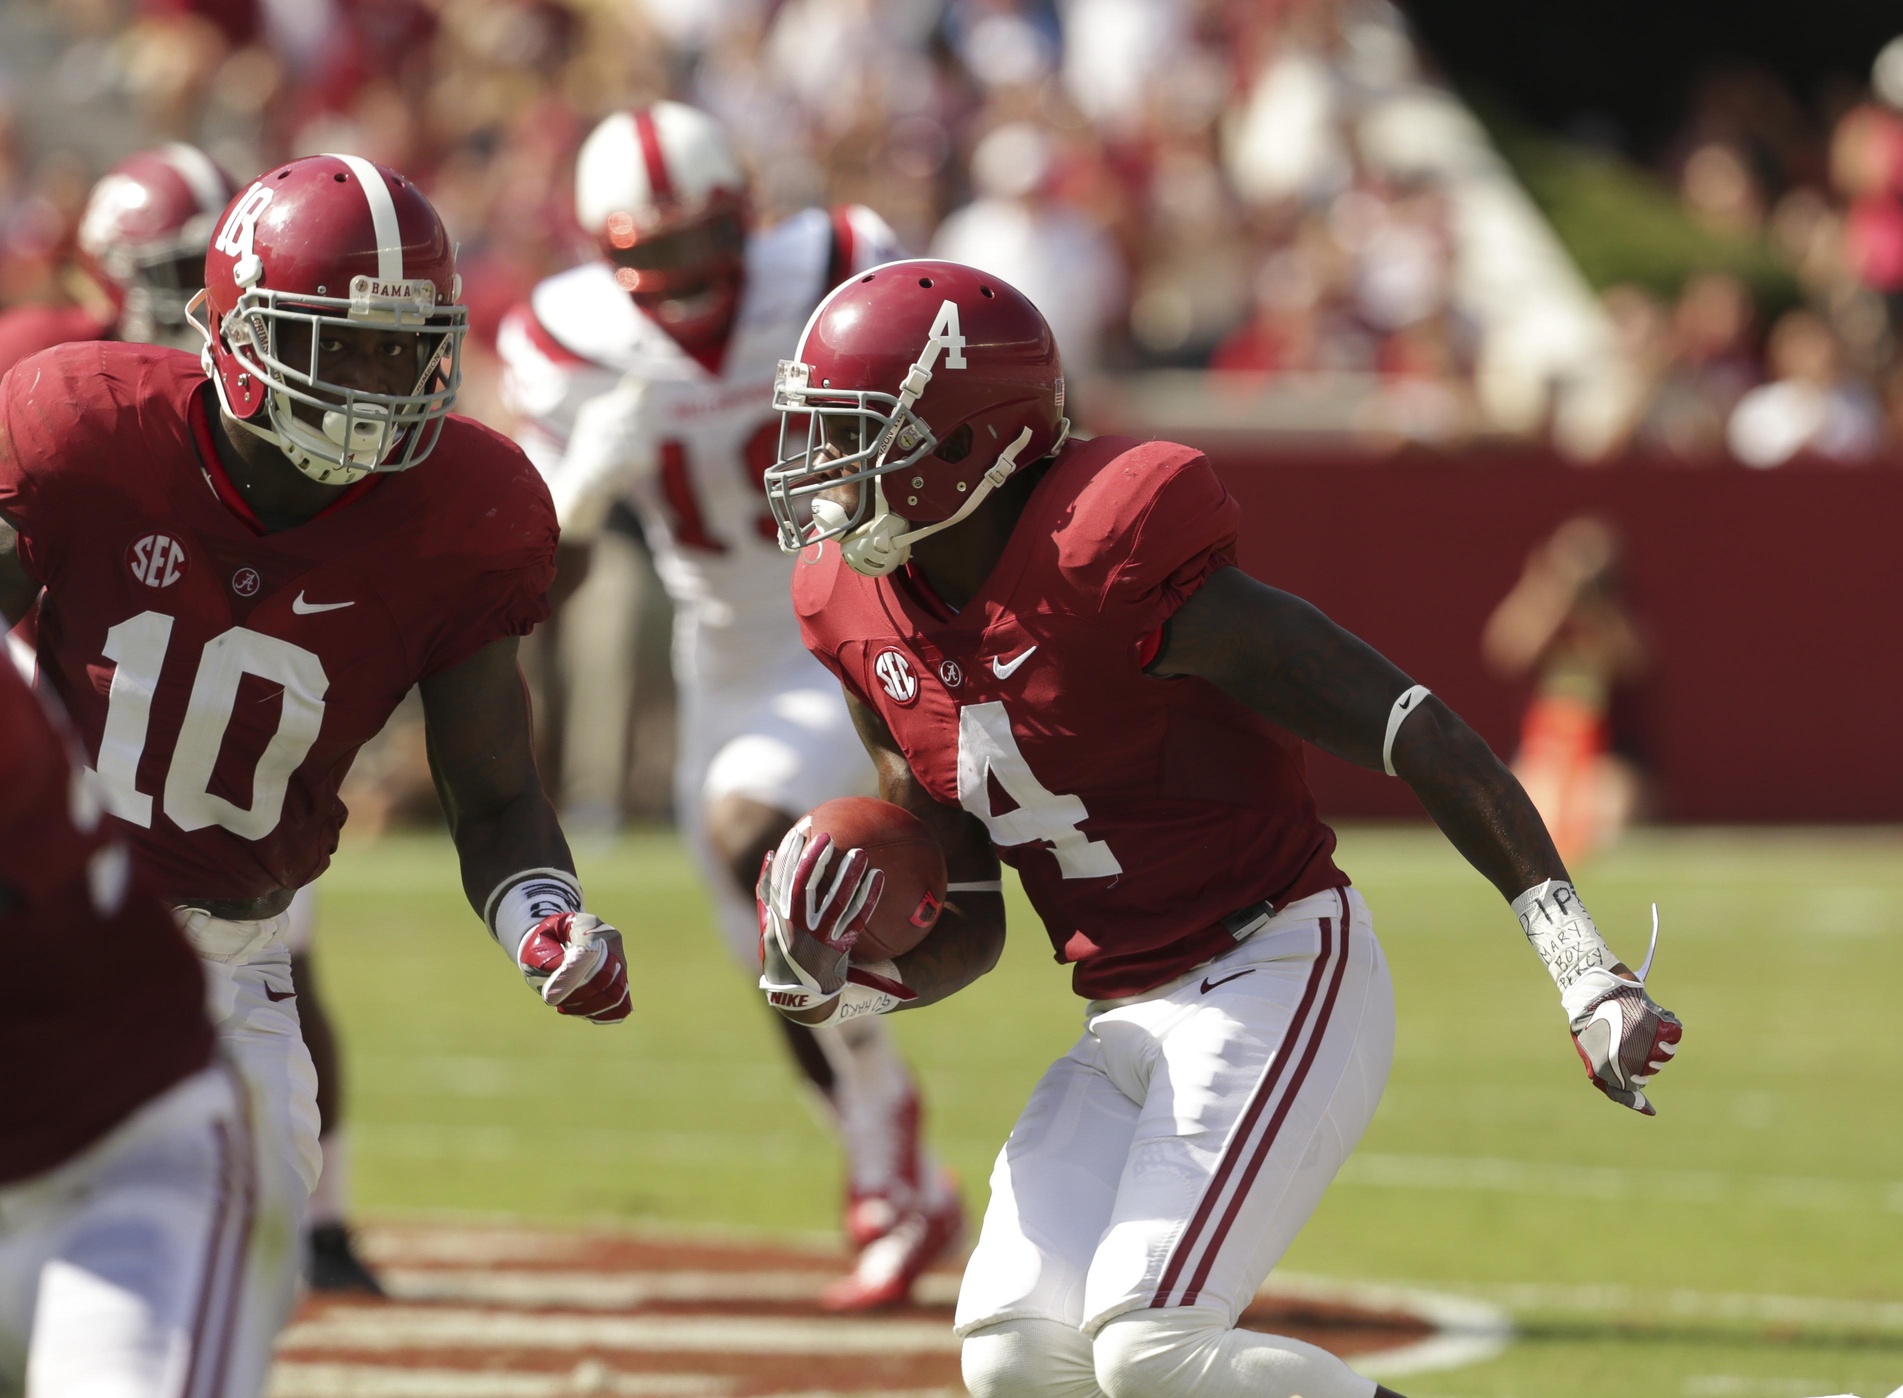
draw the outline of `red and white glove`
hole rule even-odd
[[[1586,970],[1561,996],[1577,1051],[1593,1084],[1613,1101],[1649,1116],[1657,1115],[1642,1089],[1674,1056],[1683,1031],[1678,1019],[1651,999],[1642,982],[1627,981],[1605,969]]]
[[[597,1024],[619,1023],[632,1012],[625,954],[620,931],[590,913],[563,911],[544,917],[523,936],[514,957],[527,982],[560,1014],[584,1017]]]
[[[1642,1090],[1676,1053],[1682,1033],[1680,1021],[1650,998],[1644,987],[1658,946],[1658,913],[1654,904],[1651,946],[1635,980],[1626,980],[1611,969],[1618,963],[1570,881],[1549,880],[1525,891],[1512,905],[1526,935],[1557,984],[1576,1049],[1594,1085],[1615,1102],[1651,1117],[1657,1114]]]
[[[803,1011],[833,1003],[832,1014],[817,1023],[828,1024],[870,1013],[881,1013],[917,996],[905,988],[889,962],[866,968],[850,965],[850,954],[876,908],[886,880],[863,849],[837,851],[828,833],[813,834],[809,823],[802,818],[764,859],[756,894],[761,931],[761,988],[773,1008],[784,1011]]]

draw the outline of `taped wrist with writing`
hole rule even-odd
[[[499,945],[518,962],[522,942],[544,918],[557,913],[583,911],[583,899],[578,880],[572,872],[553,868],[537,868],[521,871],[500,882],[485,902],[484,919]]]
[[[1520,894],[1511,905],[1528,939],[1562,994],[1590,970],[1610,968],[1616,961],[1571,882],[1550,879]]]
[[[883,1014],[915,998],[915,994],[905,989],[900,973],[892,960],[855,965],[853,972],[872,984],[851,980],[831,998],[832,1010],[823,1020],[798,1022],[814,1028],[829,1026],[870,1015]],[[762,977],[761,988],[767,992],[769,1003],[782,1011],[815,1008],[826,1000],[800,988],[772,986]]]

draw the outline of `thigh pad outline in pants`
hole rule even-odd
[[[1035,1317],[1078,1327],[1083,1319],[1085,1282],[1093,1256],[1111,1216],[1121,1173],[1137,1124],[1139,1107],[1120,1091],[1101,1068],[1099,1043],[1087,1034],[1039,1080],[993,1167],[990,1198],[977,1244],[967,1262],[957,1304],[954,1332],[961,1336],[1006,1320]]]
[[[1094,1330],[1114,1315],[1154,1302],[1167,1275],[1173,1288],[1162,1304],[1220,1306],[1234,1319],[1295,1236],[1370,1118],[1385,1083],[1392,1051],[1393,1009],[1386,969],[1359,896],[1351,891],[1295,904],[1235,952],[1138,1002],[1096,1013],[1083,1039],[1041,1079],[994,1168],[990,1206],[961,1290],[956,1325],[960,1335],[1012,1317],[1039,1316]],[[1343,898],[1350,913],[1349,955],[1340,955]],[[1296,1030],[1281,1074],[1274,1069],[1292,1026]],[[1322,916],[1329,919],[1329,956],[1323,956]]]
[[[1369,1123],[1385,1086],[1393,1052],[1394,1010],[1386,963],[1357,892],[1322,895],[1337,905],[1327,915],[1265,931],[1166,996],[1110,1011],[1093,1019],[1112,1077],[1145,1098],[1109,1225],[1093,1258],[1086,1288],[1083,1327],[1093,1333],[1112,1317],[1143,1306],[1206,1307],[1236,1318],[1302,1228]]]

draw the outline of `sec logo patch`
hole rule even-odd
[[[888,648],[877,656],[873,665],[874,672],[884,690],[896,703],[908,706],[917,700],[919,689],[918,680],[907,657],[899,650]]]
[[[169,587],[184,577],[188,570],[188,558],[182,544],[170,535],[154,532],[139,539],[129,547],[126,557],[127,566],[134,579],[156,590]]]

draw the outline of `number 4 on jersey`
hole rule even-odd
[[[1121,865],[1107,844],[1087,837],[1078,827],[1089,815],[1078,795],[1052,793],[1035,776],[1017,745],[1004,704],[994,701],[960,708],[957,781],[960,805],[983,821],[996,845],[1007,847],[1039,842],[1049,844],[1065,879],[1113,877],[1122,873]],[[989,783],[993,778],[1017,807],[1002,814],[993,814]]]

